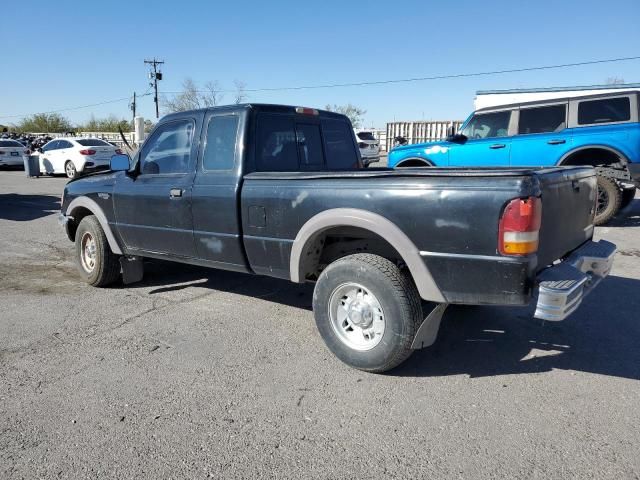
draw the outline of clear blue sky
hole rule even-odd
[[[4,2],[0,34],[2,49],[0,73],[0,124],[18,121],[5,116],[83,105],[145,92],[149,86],[144,58],[155,56],[166,61],[161,91],[178,91],[185,76],[201,83],[215,79],[224,87],[233,89],[234,78],[245,82],[248,88],[256,88],[368,81],[494,70],[640,55],[640,0],[591,1],[577,0],[393,1],[233,1],[81,2],[50,1]],[[249,101],[313,106],[352,103],[366,109],[366,126],[382,126],[388,121],[399,120],[463,118],[470,112],[476,89],[600,84],[610,77],[621,77],[627,82],[640,82],[640,60],[621,63],[484,77],[373,86],[294,91],[250,93]],[[62,113],[76,123],[86,120],[92,113],[99,117],[111,114],[130,118],[127,101],[114,104]],[[153,117],[152,96],[140,99],[140,111],[146,118]]]

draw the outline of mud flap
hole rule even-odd
[[[138,257],[129,257],[123,256],[120,258],[120,262],[122,270],[122,278],[124,284],[129,284],[138,282],[142,280],[144,272],[143,263],[142,258]]]
[[[411,348],[414,349],[419,349],[431,346],[435,343],[443,315],[449,304],[447,303],[438,303],[425,319],[419,328],[414,338]]]

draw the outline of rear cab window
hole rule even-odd
[[[0,140],[0,147],[20,147],[24,148],[24,145],[23,145],[16,141],[10,140]]]
[[[356,169],[360,167],[360,162],[350,123],[344,119],[336,118],[300,118],[294,115],[260,112],[257,117],[256,130],[255,161],[257,171],[288,172],[307,171],[342,170]]]

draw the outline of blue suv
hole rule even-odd
[[[408,145],[395,148],[389,152],[388,167],[458,166],[463,167],[544,167],[560,165],[592,165],[598,172],[598,203],[594,222],[598,225],[605,223],[634,198],[636,187],[640,186],[640,91],[549,100],[487,108],[476,111],[465,121],[458,133],[451,132],[446,141]]]

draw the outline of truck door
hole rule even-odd
[[[213,266],[218,265],[228,270],[249,271],[244,252],[241,233],[239,204],[242,172],[242,158],[246,113],[240,112],[208,112],[204,120],[201,142],[202,148],[193,187],[192,202],[196,255]]]
[[[509,166],[510,160],[510,149],[511,145],[510,130],[511,110],[486,113],[478,113],[474,115],[461,132],[468,139],[463,143],[451,143],[449,154],[449,166],[475,167]]]
[[[183,118],[160,124],[144,144],[138,158],[139,166],[139,174],[134,178],[125,175],[119,176],[114,189],[114,204],[117,226],[128,250],[165,254],[181,257],[195,257],[191,204],[192,190],[197,152],[197,141],[201,120],[194,118]]]
[[[553,104],[520,109],[517,130],[518,134],[512,138],[511,151],[511,165],[516,167],[529,166],[549,166],[556,165],[559,160],[571,147],[570,137],[566,132],[567,102]]]

